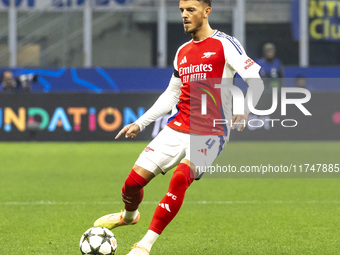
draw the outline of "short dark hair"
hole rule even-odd
[[[212,0],[197,0],[197,1],[206,3],[210,8],[211,6]]]

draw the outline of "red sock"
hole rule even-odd
[[[148,182],[147,180],[138,174],[132,169],[129,174],[123,186],[122,191],[122,199],[125,204],[125,209],[128,211],[133,211],[137,210],[139,205],[141,202],[143,198],[143,188]]]
[[[159,234],[161,234],[165,228],[177,214],[183,202],[186,190],[194,180],[192,171],[189,166],[183,163],[180,163],[174,172],[170,182],[168,191],[164,198],[160,202],[154,213],[149,229]]]

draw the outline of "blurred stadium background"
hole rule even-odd
[[[11,7],[10,0],[0,0],[1,23],[0,38],[0,66],[43,67],[53,68],[66,67],[134,67],[166,67],[171,66],[174,55],[179,45],[188,40],[188,36],[183,34],[181,18],[179,13],[177,0],[92,0],[15,0],[16,6]],[[299,66],[299,52],[307,49],[299,49],[299,41],[295,40],[292,26],[298,22],[295,16],[299,10],[294,0],[213,0],[214,13],[211,17],[211,22],[214,27],[234,36],[244,45],[250,55],[255,59],[260,57],[262,52],[262,45],[267,42],[272,42],[277,46],[278,56],[286,66]],[[304,65],[317,66],[331,66],[338,65],[340,61],[340,51],[338,46],[339,34],[338,22],[334,21],[335,32],[320,38],[311,38],[309,45],[309,61]],[[333,3],[338,1],[301,0],[301,5],[315,2],[314,12],[319,15],[320,8],[326,8],[325,2]],[[330,19],[338,20],[337,4],[333,13],[321,13],[323,21]],[[319,22],[318,28],[320,33],[321,26]]]
[[[145,111],[166,87],[173,70],[172,63],[177,47],[191,38],[184,34],[177,0],[166,1],[140,0],[46,0],[0,0],[0,73],[10,68],[16,75],[33,73],[38,75],[38,81],[32,84],[32,93],[11,95],[0,93],[0,140],[110,140],[114,131],[133,121]],[[283,63],[285,77],[284,86],[295,86],[297,76],[306,79],[306,88],[315,94],[310,107],[316,107],[314,121],[318,113],[330,129],[323,132],[313,132],[308,136],[303,131],[301,139],[335,139],[335,130],[339,130],[340,110],[337,104],[328,105],[327,109],[318,107],[326,96],[318,92],[327,93],[333,98],[337,98],[340,88],[338,80],[340,72],[340,34],[339,1],[293,0],[214,0],[211,21],[213,27],[235,36],[245,47],[249,55],[254,59],[262,58],[262,46],[269,42],[276,46],[277,57]],[[164,118],[159,120],[154,128],[150,128],[138,138],[147,141],[166,123]],[[246,135],[239,137],[255,137],[259,140],[280,140],[280,129],[275,136],[264,132],[260,135]],[[305,130],[305,123],[301,123],[301,130]],[[281,139],[285,140],[290,137],[282,135]],[[143,93],[143,97],[139,97],[137,93]]]

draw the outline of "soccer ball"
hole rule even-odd
[[[105,228],[101,227],[93,227],[89,229],[88,229],[82,236],[80,240],[80,250],[83,255],[113,255],[116,253],[117,247],[117,242],[115,237],[113,233],[109,230]]]

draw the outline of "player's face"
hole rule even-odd
[[[179,7],[180,10],[182,15],[184,28],[185,33],[195,34],[197,32],[202,28],[203,23],[206,11],[206,6],[200,2],[196,0],[180,0]]]

